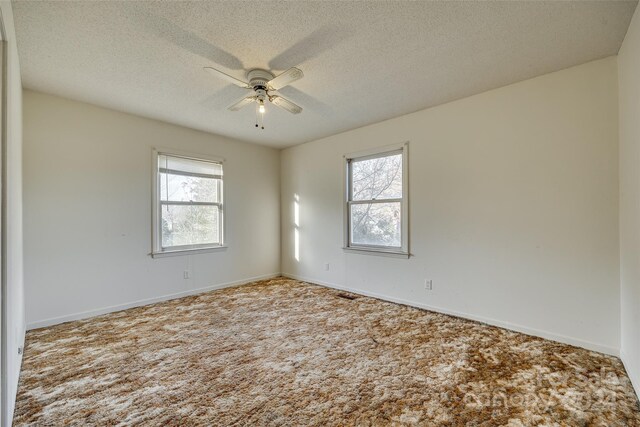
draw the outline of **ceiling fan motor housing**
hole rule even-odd
[[[247,79],[249,80],[249,84],[255,91],[262,90],[266,91],[268,88],[268,82],[274,78],[273,74],[265,70],[259,69],[253,69],[247,72]]]

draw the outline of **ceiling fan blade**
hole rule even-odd
[[[241,99],[227,108],[232,111],[237,111],[255,101],[257,97],[255,96],[249,96]]]
[[[268,82],[268,84],[273,90],[277,90],[288,85],[297,80],[301,79],[304,75],[300,69],[294,67],[287,70]]]
[[[243,88],[250,88],[248,83],[238,79],[212,67],[204,67],[204,69],[210,73],[231,83]]]
[[[271,102],[276,105],[294,114],[298,114],[302,112],[302,108],[287,99],[277,95],[270,97]]]

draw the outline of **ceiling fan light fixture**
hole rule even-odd
[[[265,108],[264,101],[262,100],[260,100],[258,109],[259,113],[264,114],[265,112]]]

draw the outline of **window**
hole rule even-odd
[[[350,250],[378,252],[408,256],[407,164],[407,143],[399,146],[389,147],[372,151],[345,156],[346,162],[346,194],[345,217],[345,249]]]
[[[185,251],[208,250],[223,247],[224,238],[223,231],[223,169],[221,160],[205,159],[154,151],[154,161],[155,177],[154,182],[153,255],[174,254]]]

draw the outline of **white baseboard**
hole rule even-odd
[[[108,313],[124,310],[130,308],[142,306],[183,297],[225,288],[243,285],[251,282],[268,279],[280,276],[280,272],[271,274],[263,275],[226,283],[213,285],[206,287],[170,294],[135,301],[72,314],[38,321],[27,324],[27,330],[35,329],[54,325],[70,321],[79,320],[88,318]]]
[[[386,301],[414,307],[476,321],[514,331],[586,349],[618,357],[619,355],[619,349],[579,339],[532,328],[481,316],[479,316],[406,300],[339,285],[318,280],[287,273],[282,273],[283,276],[290,278],[336,289],[363,295]]]
[[[637,398],[640,399],[640,373],[629,369],[630,365],[629,366],[628,360],[630,360],[622,348],[620,351],[620,358],[625,368],[627,374],[634,388]]]

